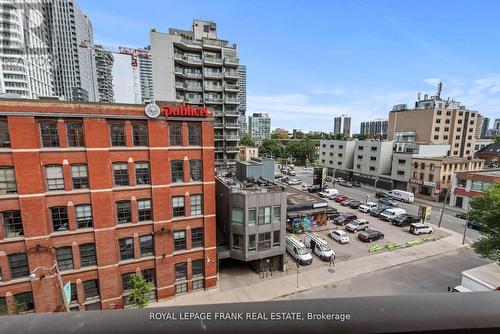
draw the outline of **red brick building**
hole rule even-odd
[[[0,315],[30,312],[50,312],[64,304],[56,276],[43,269],[35,270],[36,278],[30,278],[30,273],[40,266],[50,268],[57,262],[64,283],[71,282],[70,310],[122,308],[126,306],[127,284],[131,273],[140,273],[153,284],[151,299],[161,299],[198,289],[210,288],[216,285],[214,149],[213,119],[197,113],[186,116],[167,117],[163,108],[158,118],[147,118],[143,105],[80,103],[50,100],[0,100]]]

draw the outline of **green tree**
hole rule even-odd
[[[494,141],[496,143],[500,142],[500,135],[496,135],[492,136],[485,137],[486,139],[490,139]]]
[[[480,231],[483,237],[472,245],[473,249],[481,256],[492,260],[496,262],[500,265],[500,183],[498,182],[486,188],[488,189],[481,196],[475,197],[471,200],[470,207],[469,217],[485,226],[486,227]]]
[[[368,139],[368,136],[364,134],[353,134],[352,137],[357,139],[360,140],[364,140]]]
[[[283,156],[284,150],[284,145],[280,144],[277,140],[273,139],[266,139],[264,140],[263,140],[262,144],[259,148],[259,154],[260,156],[264,156],[266,155],[270,156],[272,155],[275,159]]]
[[[306,160],[313,161],[317,159],[316,150],[315,146],[310,139],[306,138],[301,140],[295,141],[290,141],[286,146],[286,155],[291,156],[295,158],[298,164],[304,164]]]
[[[347,136],[341,133],[335,133],[337,134],[333,134],[332,139],[339,140],[343,140],[347,139]]]
[[[240,140],[240,145],[243,146],[254,147],[256,146],[254,141],[253,141],[248,133],[245,133]]]
[[[135,274],[130,277],[129,286],[130,284],[130,293],[128,297],[127,297],[129,302],[136,307],[141,308],[145,307],[147,305],[150,298],[150,292],[152,288],[152,283],[146,281],[142,275],[137,275]]]

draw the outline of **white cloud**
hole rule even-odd
[[[325,95],[342,95],[346,93],[344,89],[337,87],[316,87],[318,88],[313,89],[312,93],[316,94]]]

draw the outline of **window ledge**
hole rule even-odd
[[[130,190],[145,189],[149,189],[153,186],[149,185],[134,185],[130,186],[130,185],[128,186],[113,186],[112,191],[125,191]]]
[[[203,248],[197,247],[198,248],[194,248],[183,250],[178,250],[173,252],[172,255],[174,256],[188,253],[198,251],[203,250]]]
[[[8,280],[2,281],[0,282],[0,286],[5,285],[13,284],[17,284],[22,283],[29,282],[31,281],[29,277],[23,277],[21,278],[16,278]]]
[[[12,193],[8,194],[4,194],[0,195],[0,199],[14,199],[19,197],[19,194],[15,193]]]
[[[2,240],[0,240],[0,243],[4,243],[15,242],[24,241],[25,239],[25,237],[23,236],[19,236],[15,237],[4,237],[4,239]]]
[[[84,228],[80,229],[72,230],[56,231],[54,231],[48,235],[50,236],[48,237],[54,237],[68,235],[75,234],[86,233],[90,232],[94,230],[94,228]]]

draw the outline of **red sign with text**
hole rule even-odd
[[[163,108],[165,112],[165,117],[194,117],[203,118],[210,117],[211,114],[206,107],[196,107],[183,103],[178,107],[174,107],[170,105],[165,105]]]

